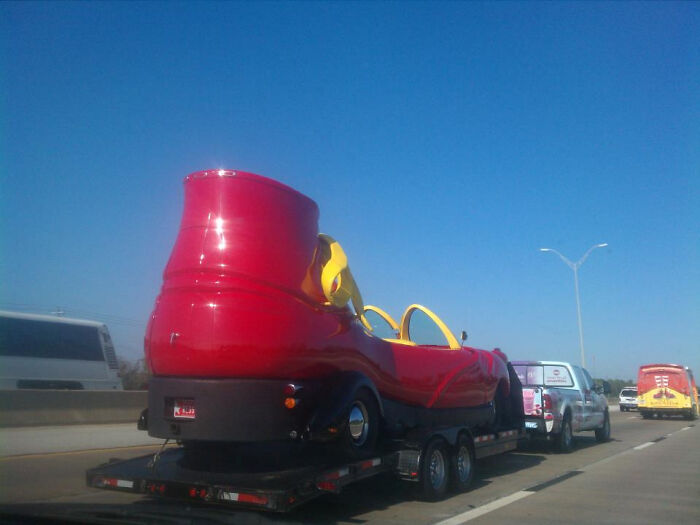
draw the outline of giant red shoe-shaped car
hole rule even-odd
[[[416,427],[457,424],[480,428],[498,423],[501,400],[508,397],[510,386],[505,354],[463,347],[434,313],[419,305],[409,307],[398,324],[379,308],[363,305],[340,244],[318,232],[319,209],[311,199],[276,181],[241,171],[215,170],[194,173],[185,178],[185,207],[179,234],[164,273],[164,282],[147,329],[144,350],[153,375],[149,384],[148,431],[151,436],[187,441],[247,442],[277,440],[339,440],[349,452],[373,449],[379,432],[396,436]],[[431,325],[444,339],[442,345],[417,344],[411,334],[418,331],[418,325]]]

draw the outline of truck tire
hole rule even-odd
[[[466,434],[461,434],[458,439],[451,457],[450,466],[451,487],[457,492],[463,492],[467,490],[471,484],[473,478],[475,463],[474,452],[471,438]]]
[[[361,388],[357,392],[349,406],[346,424],[341,439],[341,448],[344,454],[352,459],[361,459],[366,458],[374,454],[379,434],[380,419],[378,406],[373,394],[365,388]]]
[[[558,451],[562,453],[568,453],[572,451],[573,447],[573,438],[571,422],[571,416],[567,413],[563,419],[561,431],[557,434],[555,434],[555,446]]]
[[[646,411],[640,411],[641,414],[643,419],[650,419],[652,414]]]
[[[424,449],[420,468],[421,486],[421,491],[423,498],[429,501],[434,501],[443,497],[447,491],[450,471],[450,464],[447,445],[443,439],[438,437],[431,440]]]
[[[595,430],[595,436],[596,440],[600,443],[609,441],[611,433],[609,414],[607,410],[605,412],[603,425],[599,428]]]

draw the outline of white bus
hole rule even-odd
[[[0,389],[37,389],[122,390],[122,384],[118,374],[118,365],[113,345],[106,325],[98,322],[50,316],[0,311]]]

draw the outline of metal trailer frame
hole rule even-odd
[[[310,465],[265,473],[233,470],[221,472],[188,469],[179,465],[184,453],[183,447],[163,448],[157,453],[126,460],[115,460],[88,470],[85,475],[88,487],[147,495],[151,497],[245,509],[285,512],[326,493],[338,493],[348,484],[383,473],[392,472],[400,479],[419,482],[424,452],[429,443],[439,437],[451,447],[465,434],[469,436],[475,460],[515,450],[520,439],[527,438],[522,429],[512,429],[494,433],[473,436],[467,427],[449,427],[435,430],[422,429],[387,447],[388,452],[363,460]]]

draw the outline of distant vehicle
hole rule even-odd
[[[511,363],[523,386],[523,405],[525,417],[525,430],[532,434],[545,436],[553,441],[558,449],[563,452],[570,452],[573,447],[573,432],[593,430],[598,441],[603,442],[610,439],[610,422],[607,401],[604,395],[610,392],[610,386],[606,381],[601,385],[596,385],[588,372],[583,368],[563,362],[545,361],[516,361]]]
[[[619,395],[619,403],[620,411],[628,411],[638,408],[637,397],[637,387],[624,387],[621,391]]]
[[[638,376],[638,407],[643,418],[648,419],[655,415],[659,417],[673,415],[682,415],[691,420],[698,418],[698,398],[697,387],[691,370],[687,367],[674,364],[650,364],[640,366]]]
[[[4,311],[0,311],[0,389],[51,389],[90,390],[122,390],[122,384],[118,374],[118,365],[113,344],[106,324],[93,321]]]

